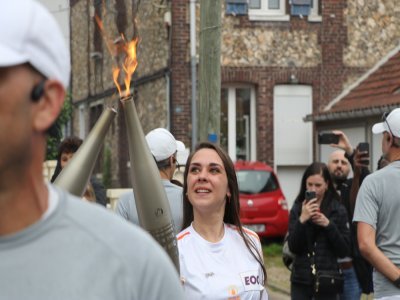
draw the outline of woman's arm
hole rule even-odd
[[[344,257],[350,255],[350,231],[348,219],[346,210],[342,204],[338,208],[336,218],[330,220],[329,225],[325,229],[329,242],[335,254],[339,257]]]
[[[299,202],[295,202],[290,212],[289,227],[288,243],[290,251],[294,253],[294,254],[298,254],[303,253],[307,251],[306,234],[306,227],[307,227],[306,223],[302,224],[299,220],[300,211],[301,205]]]

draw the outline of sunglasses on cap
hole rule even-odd
[[[382,116],[382,122],[383,120],[386,124],[389,130],[390,134],[394,137],[396,136],[393,133],[387,120],[387,118],[389,114],[389,112],[384,112]]]

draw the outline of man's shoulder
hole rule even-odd
[[[183,188],[182,187],[177,185],[173,183],[168,180],[162,180],[162,183],[165,188],[167,188],[179,191],[183,191]]]
[[[71,228],[79,234],[91,238],[101,244],[107,245],[110,247],[120,247],[119,243],[135,244],[143,239],[148,241],[149,237],[148,234],[138,227],[125,221],[121,217],[101,206],[97,204],[74,199],[75,198],[67,193],[65,211],[67,223],[68,221]]]
[[[135,197],[134,199],[134,194],[133,190],[131,190],[126,192],[125,192],[120,195],[119,200],[120,201],[125,202],[134,201]]]

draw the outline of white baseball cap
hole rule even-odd
[[[30,64],[47,78],[59,80],[67,89],[70,76],[70,61],[69,52],[63,35],[56,21],[49,11],[41,4],[33,0],[13,0],[9,1],[2,1],[0,12],[0,67],[10,67],[26,63]]]
[[[372,127],[372,133],[377,134],[385,132],[385,131],[392,134],[397,137],[400,137],[400,108],[396,108],[387,115],[385,113],[383,117],[383,122],[377,123]]]
[[[152,154],[157,162],[164,160],[168,158],[178,151],[184,151],[185,147],[184,143],[176,140],[172,134],[167,130],[163,128],[156,128],[148,133],[146,136],[146,140]]]

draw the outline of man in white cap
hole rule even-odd
[[[50,184],[46,184],[42,175],[42,167],[46,146],[46,133],[55,121],[62,107],[70,75],[70,60],[63,36],[54,18],[42,5],[33,0],[2,1],[0,12],[0,202],[0,298],[10,300],[25,299],[60,300],[81,299],[184,299],[178,275],[170,259],[159,245],[145,232],[136,226],[131,226],[103,208],[85,202]]]
[[[384,114],[383,118],[383,122],[375,124],[372,129],[374,134],[378,134],[383,133],[382,140],[382,150],[384,157],[390,161],[389,165],[382,169],[377,171],[366,177],[358,193],[353,221],[357,222],[359,247],[362,254],[374,266],[374,274],[373,278],[374,286],[374,299],[400,299],[400,186],[400,107],[394,110],[389,114]]]
[[[180,232],[182,228],[183,214],[182,194],[183,188],[170,182],[173,176],[177,166],[177,151],[185,151],[185,146],[181,141],[177,141],[169,131],[163,128],[156,128],[148,133],[146,136],[146,141],[157,165],[163,185],[165,189],[171,210],[176,233]],[[127,220],[135,224],[140,225],[133,192],[129,191],[121,195],[118,202],[116,210],[117,213]]]

